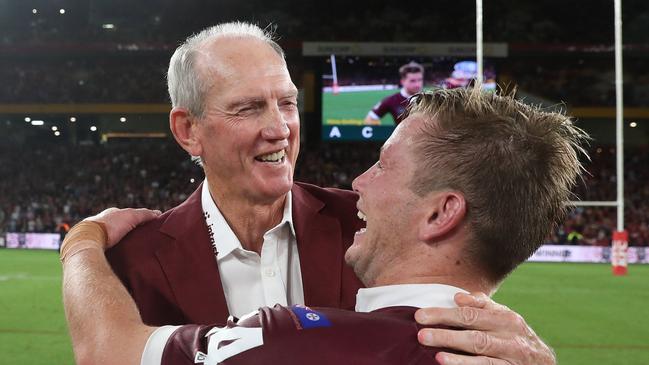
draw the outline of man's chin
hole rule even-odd
[[[354,243],[349,247],[345,253],[344,258],[347,265],[351,267],[356,271],[356,267],[359,266],[360,260],[361,262],[362,253],[358,244]]]
[[[285,197],[288,192],[292,189],[293,184],[293,180],[285,176],[280,177],[278,176],[272,176],[265,178],[262,176],[257,176],[256,192],[258,196],[264,198],[262,199],[273,201]]]
[[[353,246],[350,246],[346,251],[344,255],[344,259],[346,264],[351,267],[355,266],[354,265],[355,260],[354,259]]]
[[[367,270],[368,262],[363,262],[361,255],[361,253],[356,251],[352,245],[345,253],[345,261],[347,265],[351,267],[359,280],[367,287],[369,284],[369,278],[367,278]]]

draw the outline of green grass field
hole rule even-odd
[[[387,96],[398,92],[398,90],[381,90],[379,91],[347,92],[334,95],[331,93],[323,93],[323,101],[322,105],[323,115],[323,124],[327,125],[336,124],[354,124],[358,125],[362,124],[365,118],[374,105]],[[386,114],[381,120],[381,125],[394,125],[394,121],[390,114]]]
[[[497,300],[521,313],[543,339],[556,350],[560,365],[602,364],[649,365],[649,265],[631,265],[627,277],[612,277],[609,264],[550,264],[528,263],[519,268],[505,283],[496,296]],[[56,252],[0,249],[0,364],[73,364],[73,359],[61,304],[60,283],[61,270]]]

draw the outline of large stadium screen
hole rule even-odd
[[[392,114],[370,113],[384,99],[399,93],[410,94],[405,90],[406,86],[401,84],[400,68],[405,65],[423,66],[423,83],[423,90],[439,88],[452,88],[468,86],[477,76],[477,66],[474,60],[455,57],[361,57],[332,55],[323,61],[322,84],[322,139],[327,140],[384,140],[388,138],[396,126],[395,120]],[[486,59],[483,74],[483,85],[485,89],[496,89],[496,74],[494,64]],[[411,86],[411,91],[419,91],[416,86]]]

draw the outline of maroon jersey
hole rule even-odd
[[[395,124],[399,124],[405,117],[404,113],[408,104],[408,98],[403,95],[401,91],[383,99],[372,108],[371,113],[374,113],[373,117],[377,117],[376,119],[382,118],[385,114],[389,112],[392,116],[394,120]]]
[[[353,364],[357,365],[406,364],[438,364],[433,356],[442,349],[426,347],[419,344],[417,334],[420,327],[414,320],[415,307],[387,307],[368,313],[360,313],[337,309],[326,308],[312,309],[300,306],[285,307],[277,305],[273,308],[262,307],[256,315],[242,320],[237,324],[230,322],[225,329],[212,326],[190,325],[181,326],[168,338],[162,356],[161,365],[176,365],[202,363],[206,365],[218,364],[229,365],[258,364]]]

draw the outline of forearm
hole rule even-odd
[[[364,123],[367,124],[373,125],[378,124],[380,123],[380,119],[375,118],[373,114],[374,114],[373,112],[369,112],[367,116],[365,118]]]
[[[148,338],[155,328],[149,327],[143,324],[136,306],[126,289],[112,271],[100,247],[84,249],[66,258],[63,263],[63,300],[70,333],[77,363],[82,364],[98,363],[105,364],[139,364],[141,355]]]

